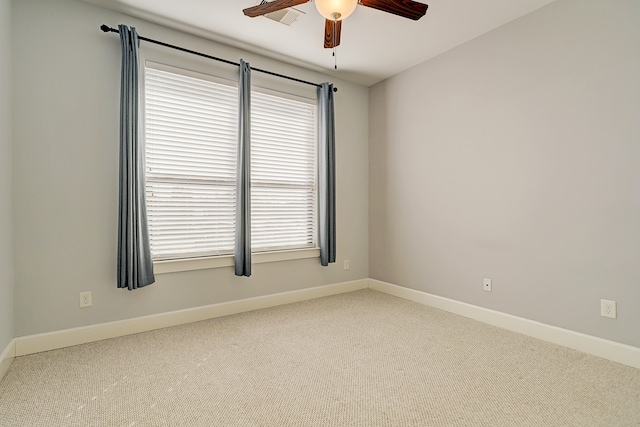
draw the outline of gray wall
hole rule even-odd
[[[12,154],[11,109],[11,76],[12,58],[11,35],[11,0],[0,0],[0,140],[0,354],[5,349],[7,345],[14,337],[14,319],[13,272],[12,201]]]
[[[39,333],[192,307],[364,278],[368,276],[368,88],[203,40],[74,0],[20,0],[13,3],[15,57],[14,62],[14,159],[15,223],[15,319],[17,336]],[[338,263],[325,268],[319,265],[319,258],[254,265],[252,278],[236,278],[231,267],[160,275],[154,285],[132,292],[115,289],[116,256],[118,157],[118,116],[120,49],[117,34],[102,34],[98,26],[104,23],[113,26],[122,23],[136,26],[140,34],[237,61],[241,56],[255,66],[314,81],[334,81],[340,90],[336,95]],[[180,54],[142,43],[143,52],[152,60],[172,63]],[[93,308],[78,308],[79,291],[93,291]],[[184,56],[197,69],[221,66]],[[343,259],[351,259],[351,270],[343,270]]]
[[[640,24],[640,1],[560,0],[375,86],[370,90],[370,277],[576,331],[640,347]],[[600,298],[618,301],[618,320],[600,318]],[[493,278],[493,293],[482,292],[482,278]]]

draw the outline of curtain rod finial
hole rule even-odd
[[[103,32],[108,32],[112,30],[110,27],[104,24],[103,23],[100,27]]]

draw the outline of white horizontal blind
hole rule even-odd
[[[145,70],[145,121],[147,208],[152,254],[154,260],[173,259],[232,254],[234,249],[236,160],[238,111],[237,106],[237,88],[229,84],[220,83],[209,77],[162,66],[155,67],[148,64]],[[251,176],[252,252],[258,252],[316,247],[316,205],[317,193],[316,176],[317,126],[315,102],[253,90],[252,95]]]
[[[235,187],[237,131],[237,88],[207,80],[147,67],[145,71],[145,121],[147,208],[152,255],[154,259],[172,259],[233,253],[235,224]]]
[[[251,129],[251,239],[253,252],[316,247],[316,242],[316,127],[316,104],[260,92],[253,90],[252,94]]]

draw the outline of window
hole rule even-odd
[[[235,225],[235,191],[237,132],[237,89],[233,83],[213,77],[148,63],[145,69],[145,122],[147,210],[153,260],[179,259],[233,254]],[[251,190],[252,252],[259,252],[316,247],[316,101],[254,88],[252,92]]]
[[[252,252],[316,247],[316,221],[316,105],[275,95],[253,91],[252,96],[251,174]]]

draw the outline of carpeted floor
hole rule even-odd
[[[0,385],[0,426],[640,426],[640,370],[621,365],[377,292],[365,290],[17,358]]]

